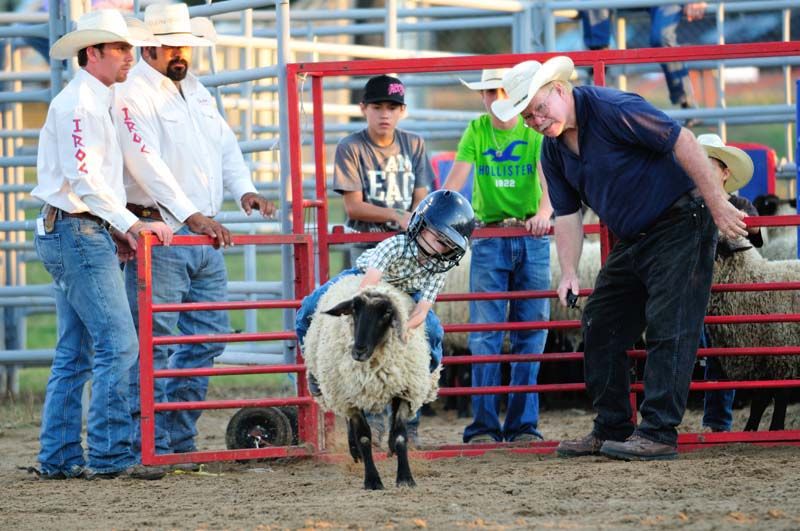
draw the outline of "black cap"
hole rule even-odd
[[[371,103],[388,102],[392,102],[405,105],[404,98],[405,89],[403,83],[397,78],[386,75],[382,75],[371,78],[366,84],[364,96],[362,102],[366,104]]]

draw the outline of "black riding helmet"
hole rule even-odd
[[[459,193],[451,190],[440,190],[431,193],[423,199],[413,212],[407,228],[408,240],[417,244],[411,247],[420,250],[427,258],[421,262],[426,269],[433,272],[445,272],[457,265],[468,248],[470,238],[475,227],[474,212],[468,200]],[[429,247],[420,236],[424,228],[434,233],[440,242],[444,244],[449,250],[444,253],[438,253]]]

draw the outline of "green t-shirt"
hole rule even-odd
[[[543,136],[531,128],[525,127],[522,119],[518,118],[517,125],[509,130],[493,129],[488,113],[470,122],[459,143],[455,161],[468,162],[474,165],[474,179],[472,203],[477,218],[485,223],[497,222],[507,218],[527,219],[537,212],[542,191],[537,170]]]

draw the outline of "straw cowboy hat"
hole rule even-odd
[[[500,69],[484,69],[481,74],[481,80],[478,82],[467,82],[459,77],[460,82],[472,91],[497,89],[502,88],[502,81],[504,74],[510,69],[504,68]]]
[[[492,105],[492,111],[500,120],[507,121],[515,117],[524,110],[540,88],[550,82],[555,80],[568,81],[574,72],[574,65],[571,59],[565,56],[557,56],[551,58],[543,64],[535,60],[525,61],[516,65],[504,75],[502,85],[509,99],[495,101]]]
[[[162,46],[182,47],[209,46],[213,45],[216,38],[216,34],[210,21],[190,19],[188,8],[183,2],[175,4],[152,4],[147,6],[144,16],[144,22],[146,26],[152,33]]]
[[[702,134],[697,137],[698,142],[702,145],[709,157],[712,157],[721,161],[727,166],[730,171],[730,177],[725,181],[724,188],[726,192],[731,193],[743,187],[751,180],[754,170],[754,165],[752,160],[746,152],[738,148],[731,146],[726,146],[718,135],[714,134]]]
[[[117,42],[125,42],[135,46],[158,46],[158,43],[150,32],[139,20],[131,17],[125,17],[118,11],[110,9],[102,9],[86,13],[78,19],[75,30],[64,35],[53,44],[50,51],[50,56],[55,59],[69,59],[77,54],[80,49],[99,44]]]

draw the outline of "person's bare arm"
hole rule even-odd
[[[472,163],[461,161],[455,161],[452,166],[450,171],[442,187],[444,189],[456,191],[460,192],[464,187],[471,171],[472,171],[473,167]]]
[[[567,306],[567,293],[570,289],[577,296],[580,286],[577,272],[583,245],[583,228],[581,212],[579,211],[565,216],[556,216],[554,232],[559,263],[561,268],[561,278],[557,290],[561,305]]]
[[[418,327],[423,323],[424,323],[428,313],[433,305],[430,301],[420,300],[415,306],[411,313],[407,322],[406,329],[408,330],[412,330]]]
[[[380,270],[373,268],[368,268],[364,275],[363,279],[359,286],[359,289],[362,289],[366,287],[377,285],[382,277],[382,273]]]
[[[712,166],[707,154],[697,141],[693,133],[683,127],[673,149],[675,156],[679,163],[696,185],[711,213],[717,227],[725,238],[734,239],[747,236],[746,226],[743,220],[744,214],[729,202],[720,180],[714,177]]]
[[[347,191],[343,193],[344,206],[346,213],[349,219],[353,220],[377,223],[397,223],[402,229],[406,228],[410,217],[410,213],[404,210],[378,206],[364,201],[362,191]]]
[[[540,162],[537,160],[537,168],[542,191],[536,215],[526,220],[525,225],[526,229],[533,235],[538,237],[547,234],[550,228],[550,219],[553,213],[553,209],[550,203],[547,185]]]

